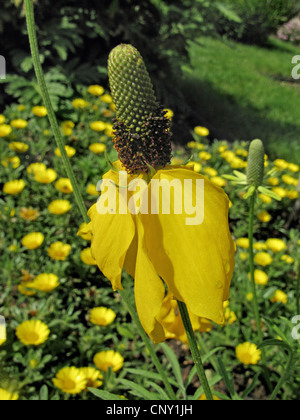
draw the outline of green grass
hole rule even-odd
[[[190,47],[190,54],[192,67],[184,67],[186,92],[195,112],[199,117],[199,123],[208,126],[215,137],[219,139],[242,140],[262,139],[270,156],[274,158],[279,156],[291,161],[300,163],[300,82],[292,79],[291,74],[293,66],[291,62],[293,55],[300,55],[300,49],[284,42],[272,39],[268,48],[240,44],[232,41],[226,43],[219,39],[201,38],[198,43],[192,43]]]

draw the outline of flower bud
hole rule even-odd
[[[247,170],[247,181],[248,185],[252,186],[257,187],[261,186],[263,182],[264,172],[264,147],[262,141],[258,139],[256,139],[251,142],[249,149],[248,161]]]

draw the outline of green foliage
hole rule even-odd
[[[235,12],[239,17],[241,21],[235,21],[224,15],[217,22],[217,28],[220,33],[233,38],[247,43],[262,44],[266,43],[270,34],[276,33],[279,27],[296,15],[299,10],[299,0],[223,0],[224,5],[229,7],[229,10]]]

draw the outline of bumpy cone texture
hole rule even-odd
[[[120,44],[111,51],[108,62],[108,73],[111,92],[116,108],[116,112],[117,118],[114,122],[114,135],[113,140],[115,148],[118,152],[119,158],[129,173],[145,172],[149,172],[149,166],[154,168],[164,166],[170,162],[171,157],[170,124],[161,106],[157,103],[150,78],[141,55],[133,46],[125,44]]]
[[[251,141],[249,149],[248,159],[247,172],[247,181],[249,185],[257,187],[261,186],[263,182],[264,172],[264,147],[262,141],[258,139]]]
[[[117,118],[121,121],[125,122],[127,126],[139,132],[146,117],[155,111],[158,105],[154,93],[151,81],[143,60],[137,49],[130,45],[122,44],[113,49],[109,55],[108,66],[108,71],[110,87],[112,95],[116,108]]]

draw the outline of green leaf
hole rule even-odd
[[[121,397],[117,395],[111,393],[107,391],[95,389],[96,388],[88,388],[88,389],[91,393],[97,397],[102,400],[120,400],[124,401],[124,398]]]
[[[163,350],[166,355],[168,360],[171,365],[173,372],[178,383],[178,387],[184,392],[185,392],[185,388],[182,377],[181,368],[176,355],[168,345],[164,343],[160,344],[160,346]]]
[[[43,385],[40,390],[40,394],[39,399],[43,401],[47,401],[49,396],[48,389],[49,388],[45,385]]]
[[[134,395],[139,396],[137,397],[142,397],[146,400],[160,400],[162,399],[159,395],[149,391],[146,389],[141,385],[137,384],[134,382],[124,379],[119,379],[118,382],[125,386],[127,391],[128,390],[132,390],[130,392]]]

